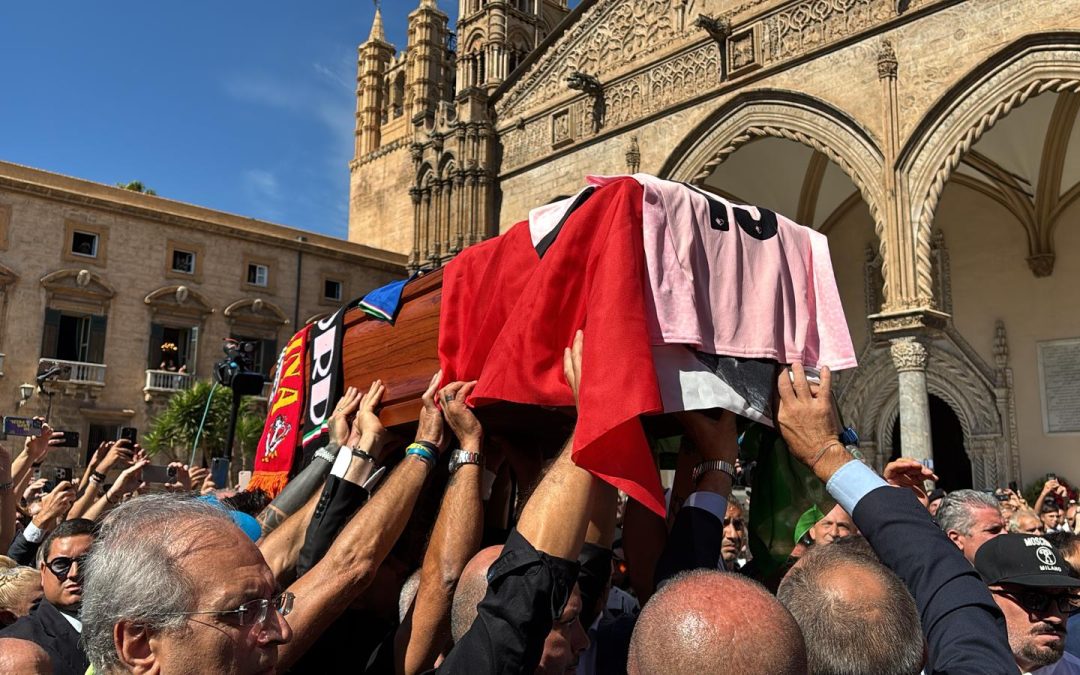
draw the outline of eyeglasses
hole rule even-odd
[[[199,615],[207,615],[224,616],[235,615],[237,623],[242,627],[249,627],[253,625],[264,625],[269,616],[271,606],[282,616],[286,616],[291,612],[295,598],[294,594],[290,592],[284,592],[271,599],[257,599],[241,604],[238,608],[231,610],[205,610],[189,612],[180,612],[173,614],[182,616]]]
[[[1034,590],[1028,590],[1017,593],[1004,590],[992,590],[994,594],[1006,596],[1014,601],[1030,613],[1044,613],[1048,611],[1052,602],[1056,603],[1057,611],[1066,615],[1070,615],[1080,610],[1077,604],[1080,598],[1070,593],[1051,594]]]
[[[66,580],[72,567],[77,563],[80,572],[82,571],[86,559],[86,555],[73,558],[62,556],[57,557],[50,561],[46,561],[44,564],[61,582]]]

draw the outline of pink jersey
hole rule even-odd
[[[832,268],[826,236],[763,208],[736,204],[697,188],[643,174],[633,176],[643,187],[643,219],[646,266],[649,277],[645,301],[652,344],[685,344],[711,354],[748,358],[767,358],[783,363],[800,362],[808,366],[840,369],[856,367],[856,359]],[[588,176],[588,184],[601,186],[623,177]]]

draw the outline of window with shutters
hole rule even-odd
[[[176,372],[195,373],[195,360],[198,338],[198,327],[177,327],[155,323],[151,323],[148,361],[146,369]]]
[[[107,317],[102,315],[87,315],[47,308],[45,315],[41,357],[77,362],[103,364],[107,322]]]

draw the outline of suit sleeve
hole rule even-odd
[[[368,499],[369,493],[365,488],[330,474],[327,479],[306,532],[305,539],[298,558],[297,567],[297,575],[302,576],[319,562],[328,550],[343,527]]]
[[[35,558],[39,547],[39,543],[32,543],[25,538],[23,532],[20,531],[13,540],[6,554],[20,565],[32,567],[36,567]]]
[[[678,512],[664,549],[658,561],[654,576],[655,585],[658,589],[663,583],[682,572],[700,568],[717,569],[720,560],[723,535],[723,521],[715,515],[704,509],[685,505]]]
[[[883,486],[871,491],[859,500],[852,513],[853,520],[882,561],[901,578],[914,597],[919,611],[928,651],[925,673],[971,674],[1016,673],[1017,669],[1009,645],[1004,617],[991,596],[984,582],[958,549],[931,519],[930,515],[909,490]]]

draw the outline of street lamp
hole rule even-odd
[[[33,395],[35,389],[35,385],[27,383],[23,383],[19,388],[20,399],[18,404],[19,408],[26,404]]]

